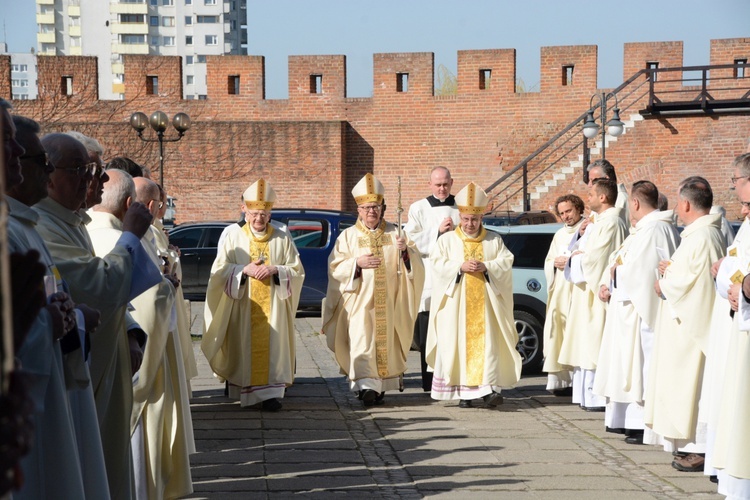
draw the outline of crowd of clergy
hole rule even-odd
[[[191,380],[197,373],[189,329],[189,312],[180,287],[179,251],[170,245],[160,221],[166,207],[166,192],[149,177],[148,171],[127,158],[116,158],[103,165],[104,150],[96,139],[76,132],[41,134],[38,122],[10,113],[10,105],[0,98],[0,129],[3,133],[4,211],[7,215],[7,241],[10,254],[14,366],[4,383],[0,412],[0,496],[9,492],[14,499],[68,498],[73,499],[154,499],[182,497],[193,492],[189,456],[195,449],[189,404]]]
[[[189,405],[190,379],[198,374],[190,338],[189,315],[182,293],[179,249],[171,246],[160,220],[166,209],[166,193],[143,167],[122,156],[103,164],[104,151],[97,140],[77,132],[41,134],[37,122],[11,113],[8,102],[0,99],[5,201],[14,318],[0,318],[13,326],[14,369],[0,381],[0,496],[10,491],[13,498],[177,498],[193,492],[189,456],[195,449]],[[673,466],[682,471],[704,471],[728,498],[750,498],[750,392],[743,382],[750,378],[750,224],[746,218],[736,236],[714,202],[710,184],[697,175],[680,181],[674,210],[668,210],[666,195],[648,180],[638,181],[627,191],[609,162],[600,159],[588,167],[586,201],[572,193],[558,198],[554,208],[564,225],[553,238],[545,264],[548,299],[543,341],[548,390],[591,412],[603,412],[606,431],[623,434],[627,444],[660,446],[672,454]],[[328,261],[328,290],[321,308],[321,330],[349,386],[366,407],[384,404],[386,392],[403,390],[409,350],[420,351],[422,389],[437,401],[456,401],[460,408],[493,408],[504,403],[501,392],[519,382],[522,366],[513,314],[512,254],[499,236],[481,223],[491,200],[473,181],[452,195],[453,180],[447,167],[435,167],[429,174],[430,195],[410,205],[406,224],[401,224],[400,192],[395,224],[386,220],[385,186],[368,172],[351,190],[359,218],[339,235]],[[295,318],[305,274],[290,228],[270,220],[277,194],[269,182],[260,178],[241,193],[239,223],[228,225],[220,239],[205,295],[202,350],[214,374],[241,406],[277,413],[295,372]],[[734,159],[731,180],[745,216],[750,215],[750,156],[749,152]]]
[[[684,472],[704,472],[728,498],[750,499],[750,391],[745,383],[750,375],[750,280],[746,279],[750,266],[750,152],[736,157],[727,168],[745,219],[735,236],[719,207],[713,207],[713,189],[703,177],[692,176],[680,181],[674,210],[668,210],[666,196],[647,180],[634,182],[629,193],[618,183],[613,165],[603,159],[589,166],[588,216],[584,215],[584,201],[576,195],[565,195],[556,200],[556,210],[565,225],[555,234],[545,262],[548,299],[544,336],[544,371],[548,373],[547,389],[557,396],[571,395],[573,403],[588,411],[603,412],[606,431],[623,434],[626,442],[633,445],[655,445],[672,454],[672,467]]]

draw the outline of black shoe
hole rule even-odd
[[[374,390],[366,389],[363,391],[361,391],[361,398],[363,402],[364,406],[368,407],[376,404],[376,398],[380,395]]]
[[[384,400],[385,392],[382,392],[376,396],[374,402],[375,405],[382,405],[384,404]]]
[[[498,393],[493,391],[493,392],[483,397],[484,402],[486,406],[491,407],[495,407],[503,403],[503,396]]]
[[[275,398],[270,398],[272,399],[264,400],[261,404],[261,409],[265,411],[269,411],[274,412],[281,410],[282,404]]]
[[[599,407],[584,407],[585,411],[590,412],[604,412],[606,411],[606,407],[602,406],[597,406]]]
[[[470,400],[460,400],[459,404],[459,408],[471,408],[472,406],[472,401]]]
[[[712,476],[709,476],[709,480],[713,483],[717,484],[719,483],[718,476],[714,475],[710,475]]]
[[[609,433],[620,434],[625,435],[626,433],[626,429],[624,428],[613,428],[606,426],[605,427],[605,431]]]
[[[572,396],[573,392],[573,391],[572,387],[566,387],[568,388],[556,389],[552,390],[552,394],[557,397],[561,397]]]
[[[628,444],[637,445],[642,445],[644,444],[643,439],[644,434],[642,432],[640,433],[634,433],[625,437],[624,441]]]

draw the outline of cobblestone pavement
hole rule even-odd
[[[410,353],[404,393],[387,393],[384,405],[366,409],[349,389],[321,335],[319,318],[297,318],[297,370],[295,383],[287,392],[281,412],[269,413],[253,408],[243,408],[223,396],[223,386],[213,378],[197,341],[194,345],[200,373],[192,382],[193,396],[191,403],[197,450],[191,461],[195,493],[190,498],[372,498],[572,499],[721,498],[703,473],[680,473],[671,467],[671,455],[654,447],[627,445],[620,436],[604,432],[603,413],[586,413],[566,399],[553,397],[544,390],[545,377],[524,377],[517,388],[503,392],[505,403],[495,409],[459,409],[456,402],[437,402],[421,391],[418,353]]]

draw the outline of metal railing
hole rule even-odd
[[[566,162],[582,160],[583,176],[590,159],[590,149],[586,139],[580,131],[588,112],[592,112],[596,121],[601,121],[602,104],[607,108],[611,108],[608,101],[616,97],[623,118],[627,112],[650,116],[688,112],[701,113],[750,112],[750,65],[737,63],[736,64],[671,68],[651,68],[640,70],[607,95],[603,103],[597,103],[590,109],[585,111],[505,174],[486,188],[495,209],[516,203],[520,194],[523,210],[531,210],[529,186],[541,181],[548,172]],[[683,75],[698,71],[701,77],[691,78]],[[679,78],[666,79],[665,75],[679,73]],[[693,81],[698,85],[685,86]],[[710,71],[715,72],[712,79]],[[686,94],[689,98],[681,99]]]

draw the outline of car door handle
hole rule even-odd
[[[198,254],[196,253],[189,253],[181,252],[181,256],[194,256]]]

